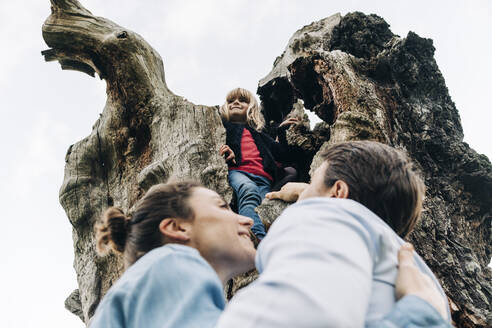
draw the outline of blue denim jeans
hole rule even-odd
[[[254,223],[251,229],[256,236],[261,239],[266,235],[265,228],[261,220],[255,210],[256,207],[260,205],[266,194],[271,191],[271,181],[265,177],[252,174],[247,172],[236,170],[229,170],[228,179],[230,185],[233,189],[237,197],[238,211],[239,214],[252,218]]]

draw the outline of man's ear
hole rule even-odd
[[[330,193],[330,197],[339,198],[344,198],[344,199],[348,198],[349,194],[349,187],[347,183],[342,180],[337,180],[333,185],[330,190],[329,193]]]
[[[188,242],[190,240],[191,232],[191,225],[187,222],[181,219],[173,218],[166,218],[161,221],[159,225],[159,229],[164,236],[164,237],[173,242],[177,242],[184,243]]]

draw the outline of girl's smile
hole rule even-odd
[[[241,123],[245,123],[247,118],[247,111],[249,107],[249,101],[244,97],[238,97],[240,98],[231,99],[231,100],[227,102],[227,105],[229,113],[229,118],[231,122]]]

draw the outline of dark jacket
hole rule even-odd
[[[236,164],[229,163],[229,166],[238,166],[242,163],[241,146],[241,141],[244,128],[248,129],[252,136],[262,159],[263,169],[274,178],[275,182],[278,178],[278,167],[275,162],[279,162],[284,163],[292,161],[292,155],[291,148],[285,143],[278,143],[266,133],[259,132],[250,127],[245,124],[233,123],[226,121],[222,121],[226,130],[226,144],[231,148],[235,155]],[[285,140],[285,138],[278,138],[281,140]]]

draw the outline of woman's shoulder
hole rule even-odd
[[[150,282],[158,283],[162,282],[181,281],[194,281],[198,275],[205,280],[210,280],[220,285],[220,281],[215,272],[208,262],[201,256],[197,250],[191,247],[175,244],[167,244],[167,245],[159,247],[149,252],[128,268],[120,278],[111,288],[108,292],[108,297],[120,295],[122,293],[127,296],[135,291],[141,290],[143,284],[147,285]]]
[[[149,252],[143,256],[127,269],[124,273],[112,288],[113,290],[122,289],[127,290],[131,289],[133,285],[138,285],[140,280],[152,279],[152,276],[156,275],[160,278],[167,277],[171,278],[175,276],[182,276],[188,274],[191,268],[195,270],[200,267],[204,272],[214,272],[210,265],[201,256],[197,250],[191,247],[175,244],[167,244],[167,245],[156,248]]]
[[[189,314],[190,305],[189,300],[199,300],[205,304],[216,303],[223,307],[225,303],[222,293],[222,286],[216,273],[195,248],[174,244],[169,244],[157,248],[149,252],[128,268],[118,281],[110,289],[99,306],[95,318],[98,323],[113,322],[115,318],[119,318],[123,316],[140,323],[147,322],[146,311],[152,312],[154,308],[167,309],[175,309],[179,312]],[[141,313],[137,313],[135,309],[144,309]],[[149,327],[149,323],[137,325]],[[106,327],[111,325],[99,325]],[[171,328],[177,325],[170,325]]]

